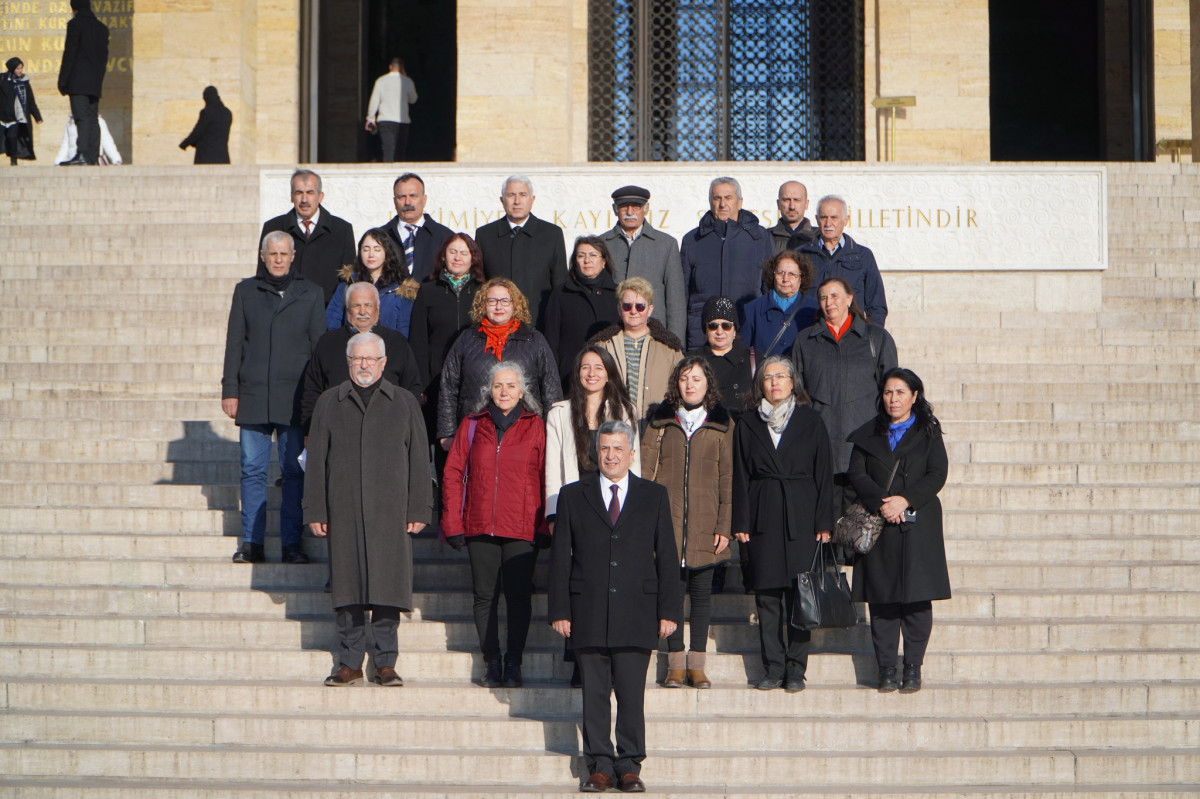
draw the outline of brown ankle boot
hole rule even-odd
[[[706,663],[706,652],[697,652],[693,651],[688,653],[686,660],[688,680],[692,686],[698,689],[706,689],[711,688],[711,683],[704,671]]]
[[[665,679],[662,684],[664,688],[678,688],[682,687],[685,676],[685,662],[686,654],[682,651],[668,653],[668,668]]]

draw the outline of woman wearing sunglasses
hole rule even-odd
[[[722,296],[708,298],[702,310],[702,327],[706,340],[704,345],[689,351],[687,355],[697,355],[703,357],[712,370],[721,393],[723,403],[735,420],[741,415],[744,403],[745,394],[751,387],[753,371],[752,358],[748,348],[738,334],[736,307],[730,298]]]
[[[621,323],[602,330],[588,343],[603,346],[614,359],[624,380],[637,417],[643,423],[652,404],[659,402],[666,393],[672,369],[682,356],[682,347],[679,339],[656,320],[652,319],[654,292],[649,282],[643,278],[633,277],[623,281],[617,286],[618,307]]]

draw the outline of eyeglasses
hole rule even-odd
[[[719,329],[727,332],[734,329],[734,323],[727,321],[712,321],[707,324],[707,329],[711,331],[715,331]]]
[[[487,306],[498,307],[506,307],[512,304],[512,300],[509,298],[487,298],[485,301]]]
[[[791,381],[792,377],[784,371],[780,373],[765,374],[763,378],[764,382]]]
[[[375,365],[378,361],[382,360],[385,356],[348,356],[348,360],[353,363],[361,363],[365,365],[371,366]]]
[[[778,277],[787,278],[795,280],[799,280],[801,276],[799,272],[794,272],[776,271],[774,276]]]
[[[645,312],[648,307],[646,303],[640,302],[636,303],[622,302],[620,307],[622,311],[627,313],[635,311],[641,313]]]

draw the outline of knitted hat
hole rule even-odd
[[[716,320],[724,320],[733,322],[736,327],[738,316],[736,308],[732,300],[723,296],[716,296],[708,299],[705,303],[702,310],[702,324],[706,326],[710,322]]]

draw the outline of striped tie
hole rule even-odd
[[[412,273],[413,262],[414,258],[414,247],[416,226],[409,224],[404,225],[409,233],[403,243],[406,265],[410,274]]]

